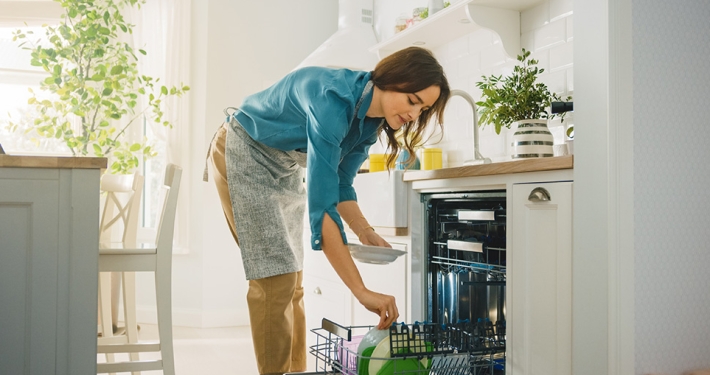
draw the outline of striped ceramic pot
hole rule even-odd
[[[547,126],[547,121],[538,119],[527,119],[525,120],[519,120],[513,124],[517,124],[512,143],[512,158],[516,159],[521,158],[528,158],[549,157],[553,157],[553,146],[554,140],[552,135]]]

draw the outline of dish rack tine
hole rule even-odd
[[[344,339],[347,341],[351,341],[352,337],[352,332],[351,328],[342,326],[323,317],[322,321],[322,325],[321,325],[323,329]]]
[[[389,333],[390,349],[391,355],[402,353],[410,353],[410,346],[409,342],[411,338],[409,326],[404,323],[399,324],[393,323],[389,329],[390,335]]]

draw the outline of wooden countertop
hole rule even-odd
[[[71,169],[103,169],[107,168],[107,158],[99,157],[73,157],[22,155],[0,155],[0,167],[19,168],[48,168]]]
[[[432,170],[408,171],[403,174],[403,181],[413,181],[483,176],[506,174],[530,172],[554,170],[567,169],[573,169],[573,155],[566,156],[542,158],[525,159],[487,164],[484,164]]]

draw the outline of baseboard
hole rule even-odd
[[[239,309],[202,310],[198,309],[173,309],[173,326],[179,326],[201,328],[228,327],[237,326],[249,326],[249,317],[247,308]],[[138,323],[151,324],[157,324],[157,316],[155,307],[138,307],[136,313],[136,318]]]

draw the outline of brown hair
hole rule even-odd
[[[386,57],[379,62],[372,73],[371,78],[375,86],[384,91],[392,91],[404,93],[414,93],[425,89],[433,85],[440,87],[440,95],[431,107],[421,112],[418,118],[403,125],[397,132],[385,123],[380,130],[385,132],[388,140],[386,166],[393,165],[400,148],[398,138],[402,139],[404,148],[409,152],[409,158],[407,162],[410,166],[415,157],[414,147],[419,146],[422,140],[422,134],[431,118],[435,117],[438,125],[443,129],[443,113],[450,94],[450,88],[442,67],[430,51],[420,47],[408,47]]]

